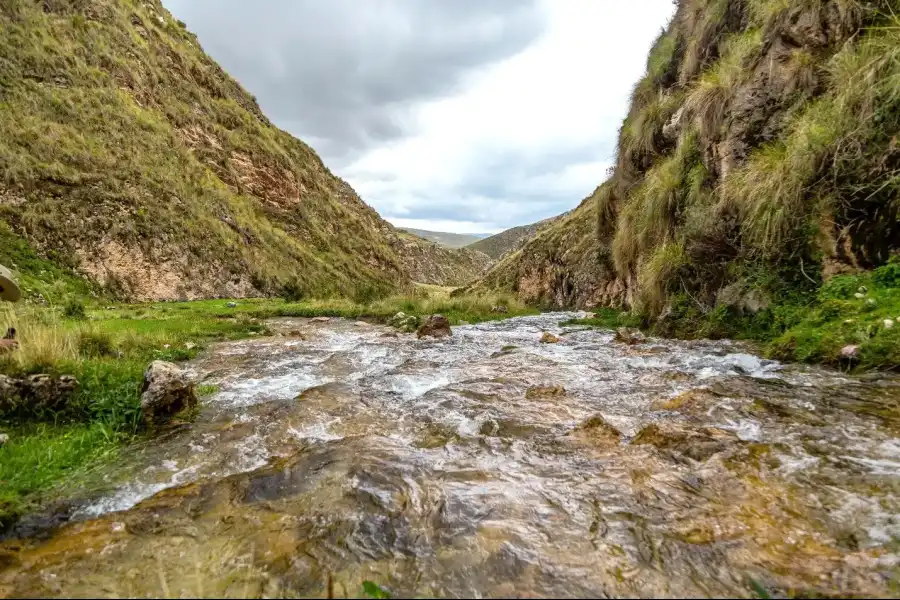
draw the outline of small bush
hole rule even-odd
[[[105,357],[115,355],[116,350],[115,345],[109,333],[96,330],[83,330],[79,332],[78,341],[78,348],[79,354],[88,357]]]
[[[82,320],[86,318],[86,313],[84,305],[81,301],[75,298],[69,298],[66,302],[63,308],[63,314],[66,318]]]
[[[881,287],[890,288],[895,288],[900,287],[900,259],[895,257],[887,264],[874,270],[872,277],[873,282]]]

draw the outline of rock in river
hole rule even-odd
[[[428,336],[439,338],[447,337],[452,335],[449,321],[444,315],[436,314],[429,317],[421,327],[417,330],[417,337],[422,338]]]
[[[549,332],[544,332],[541,338],[540,342],[546,344],[553,344],[558,343],[562,340],[558,337]]]
[[[616,330],[615,341],[622,342],[631,345],[642,343],[647,340],[642,332],[635,328],[621,327]]]
[[[187,408],[191,408],[197,404],[197,398],[193,384],[189,379],[186,372],[173,363],[157,360],[151,363],[144,373],[144,380],[141,396],[141,408],[145,423],[151,428],[164,423],[175,414]]]

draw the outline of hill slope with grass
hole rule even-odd
[[[489,237],[470,243],[467,247],[484,253],[493,259],[497,260],[519,248],[532,238],[541,230],[562,216],[547,219],[528,225],[520,226],[511,228]]]
[[[445,232],[440,232],[410,228],[402,228],[403,231],[417,236],[449,248],[463,248],[485,238],[489,237],[489,234],[464,234]]]
[[[330,172],[310,147],[269,123],[253,97],[203,52],[198,41],[155,0],[48,0],[41,2],[15,0],[0,3],[0,214],[5,238],[63,269],[91,280],[111,295],[131,299],[186,299],[215,296],[251,296],[278,293],[286,287],[307,296],[342,295],[364,297],[386,293],[410,280],[421,259],[437,255],[419,250],[359,198],[348,184]]]
[[[592,196],[593,210],[582,210],[567,223],[577,246],[563,236],[539,235],[508,261],[503,261],[476,288],[516,289],[523,297],[533,297],[533,273],[541,271],[552,290],[540,295],[558,305],[626,307],[661,331],[680,335],[747,336],[778,343],[778,355],[815,360],[836,360],[835,349],[844,343],[861,347],[864,362],[880,366],[900,365],[900,354],[886,350],[892,341],[899,348],[898,328],[882,324],[890,316],[893,279],[880,271],[900,251],[900,2],[894,0],[680,0],[674,18],[655,42],[620,131],[614,173]],[[559,262],[559,257],[583,245],[595,259]],[[798,339],[801,327],[804,341],[819,336],[818,351]],[[545,276],[563,268],[567,276]],[[544,265],[524,264],[538,258]]]

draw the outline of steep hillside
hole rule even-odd
[[[571,229],[579,247],[593,245],[594,262],[561,260],[571,249],[565,236],[539,235],[516,255],[501,263],[479,286],[517,289],[525,297],[534,297],[532,279],[537,272],[554,288],[538,295],[560,305],[625,304],[644,316],[704,320],[762,312],[768,327],[787,327],[777,308],[814,293],[829,276],[881,266],[900,250],[900,21],[898,0],[680,0],[673,20],[657,40],[649,56],[646,74],[635,88],[629,113],[621,127],[614,175],[594,193],[595,212],[581,209],[558,227]],[[580,232],[594,229],[590,244]],[[567,277],[546,275],[566,268]]]
[[[413,281],[444,286],[463,286],[477,280],[492,264],[492,259],[483,253],[466,248],[449,248],[406,232],[401,232],[392,240],[392,246],[402,258],[405,270]]]
[[[461,248],[483,239],[489,236],[489,234],[462,234],[446,232],[439,232],[410,228],[402,228],[403,231],[449,248]]]
[[[484,253],[496,260],[517,249],[536,235],[539,231],[564,215],[547,219],[528,225],[511,228],[497,234],[469,244],[470,248]]]
[[[158,299],[275,294],[288,284],[308,295],[383,293],[410,280],[412,271],[424,270],[419,262],[437,255],[419,249],[367,206],[345,182],[331,174],[310,147],[270,124],[253,98],[202,51],[197,40],[155,0],[16,0],[0,3],[0,217],[8,226],[4,235],[46,259],[90,278],[118,296],[136,299]],[[430,271],[457,269],[455,263],[425,268]]]
[[[603,248],[597,244],[595,218],[598,202],[598,192],[595,192],[572,211],[555,219],[542,222],[547,224],[541,228],[535,237],[500,260],[483,279],[473,286],[473,291],[504,290],[516,292],[521,300],[527,303],[547,308],[560,307],[580,307],[612,304],[621,294],[621,286],[615,279],[608,253],[602,257]]]

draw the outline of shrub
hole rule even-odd
[[[83,304],[78,298],[69,298],[66,302],[63,308],[63,315],[68,318],[81,320],[86,318],[86,312]]]

